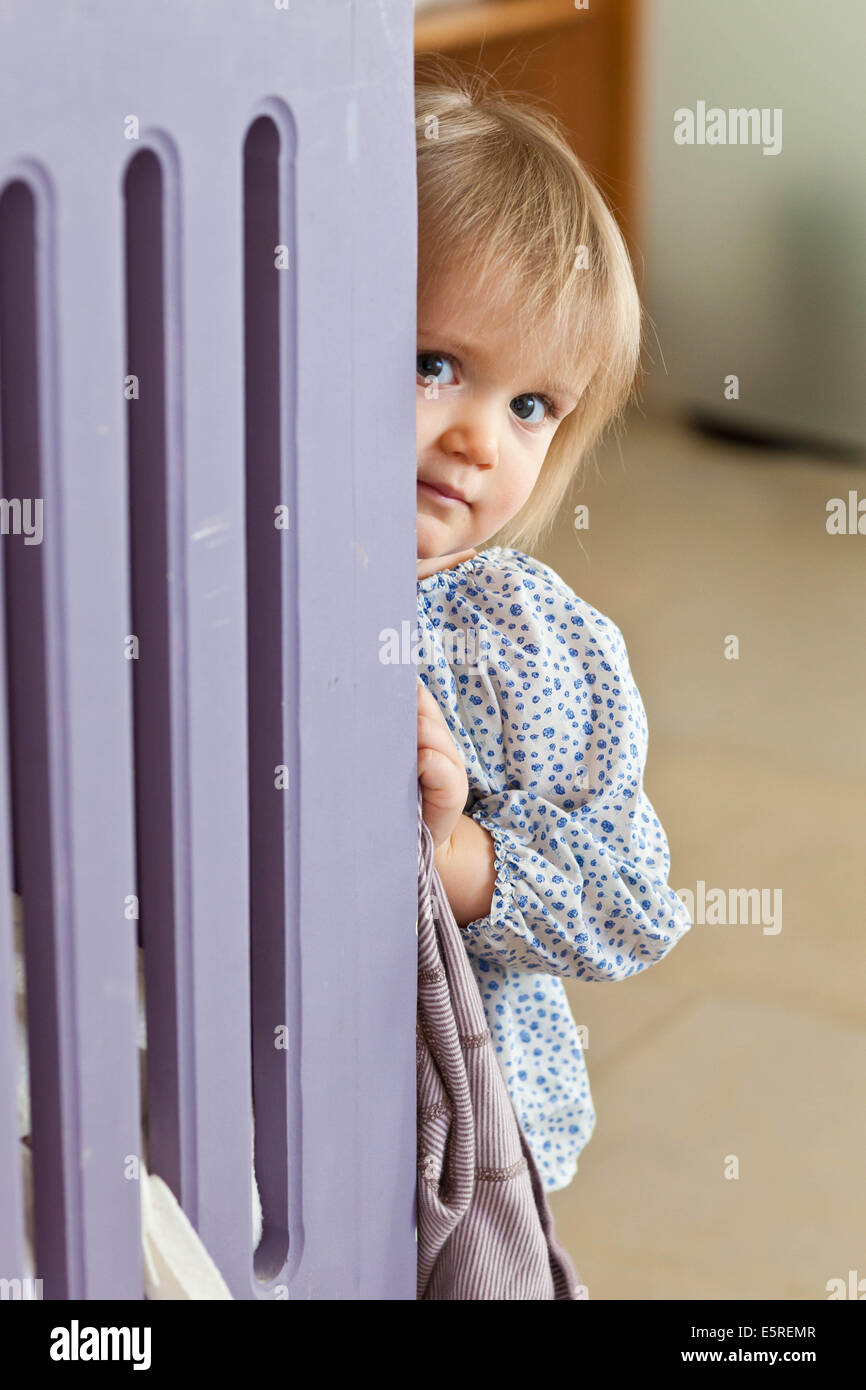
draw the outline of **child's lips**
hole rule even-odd
[[[417,486],[420,491],[434,501],[448,507],[468,506],[466,499],[449,489],[435,485],[419,479]]]

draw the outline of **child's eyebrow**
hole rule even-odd
[[[418,323],[418,338],[450,350],[461,356],[474,356],[481,360],[486,360],[488,355],[483,347],[479,344],[456,339],[446,330],[440,331],[436,330],[428,331],[425,325]],[[562,397],[575,404],[580,399],[580,392],[574,384],[568,384],[555,380],[547,380],[544,384],[544,389],[557,396]]]
[[[553,381],[549,381],[545,384],[545,388],[553,395],[560,397],[574,404],[578,401],[580,393],[575,386]]]
[[[437,345],[446,346],[454,350],[461,355],[475,355],[481,358],[485,356],[484,350],[479,344],[468,344],[455,338],[446,330],[429,330],[419,322],[417,331],[419,339],[427,340]]]

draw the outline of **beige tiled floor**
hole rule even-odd
[[[826,1299],[829,1278],[866,1277],[866,954],[863,883],[866,830],[866,536],[829,536],[825,530],[826,500],[854,489],[866,496],[866,466],[737,446],[634,415],[621,444],[610,442],[572,500],[589,504],[590,529],[575,532],[569,508],[541,554],[576,590],[622,628],[649,719],[650,747],[645,786],[671,842],[673,888],[782,889],[782,930],[765,935],[760,924],[696,925],[662,963],[620,985],[567,983],[574,1016],[589,1029],[587,1061],[598,1122],[573,1184],[550,1198],[558,1232],[594,1299]],[[726,661],[722,649],[729,634],[739,637],[740,659]],[[724,1176],[729,1154],[739,1161],[739,1178]]]

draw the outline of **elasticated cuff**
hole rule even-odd
[[[479,811],[472,811],[469,816],[490,833],[494,842],[494,864],[496,875],[490,913],[475,920],[462,929],[465,936],[472,939],[503,941],[502,933],[495,928],[494,923],[501,920],[510,910],[514,894],[514,881],[520,867],[519,857],[508,838],[499,825]]]

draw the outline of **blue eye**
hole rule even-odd
[[[439,384],[451,384],[455,378],[449,357],[445,354],[433,351],[424,351],[417,354],[416,365],[417,375],[425,379],[432,378]],[[439,375],[444,370],[451,373],[451,377]]]
[[[534,424],[543,423],[549,410],[553,414],[551,403],[544,396],[533,394],[522,394],[512,399],[510,406],[519,419],[525,423]],[[533,413],[539,406],[542,414],[538,415]]]

